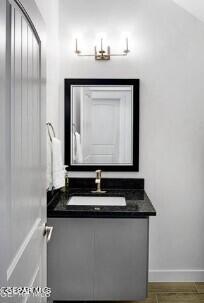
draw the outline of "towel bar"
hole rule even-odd
[[[55,131],[53,125],[49,122],[46,123],[49,137],[51,142],[52,142],[52,137],[50,131],[50,127],[52,129],[53,137],[55,137]]]

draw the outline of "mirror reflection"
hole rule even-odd
[[[84,85],[80,86],[72,84],[71,91],[71,165],[94,165],[98,164],[103,165],[132,165],[133,161],[133,104],[133,87],[128,85],[120,86],[106,86],[98,85],[94,86]]]

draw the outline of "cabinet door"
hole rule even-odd
[[[94,237],[93,228],[93,221],[85,218],[50,218],[47,223],[54,227],[51,241],[49,242],[48,251],[48,287],[51,287],[52,291],[52,300],[93,300],[93,279],[94,245],[93,241]]]
[[[94,239],[95,246],[94,253],[94,300],[123,300],[130,301],[143,299],[146,297],[147,289],[148,251],[148,219],[100,219],[95,220],[94,227],[95,232]]]

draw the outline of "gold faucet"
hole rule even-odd
[[[100,170],[96,170],[96,177],[95,182],[97,185],[97,189],[94,191],[91,192],[95,193],[106,193],[106,191],[102,190],[101,189],[101,175],[102,171]]]

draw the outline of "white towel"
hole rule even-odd
[[[61,141],[58,139],[54,137],[52,139],[52,152],[53,154],[52,158],[53,164],[52,162],[53,174],[53,187],[56,189],[60,188],[65,186],[65,174],[64,167],[62,159]]]
[[[51,156],[52,150],[52,145],[50,141],[50,139],[48,136],[47,141],[47,189],[50,190],[52,189],[52,162],[51,164],[52,160],[51,160],[52,158],[52,154]]]
[[[81,138],[79,133],[77,132],[75,132],[75,148],[76,152],[75,157],[76,163],[82,163],[83,161],[83,157],[81,143]]]
[[[73,163],[76,163],[76,139],[75,132],[73,132],[73,136],[72,143],[73,143],[72,150],[72,157]]]

